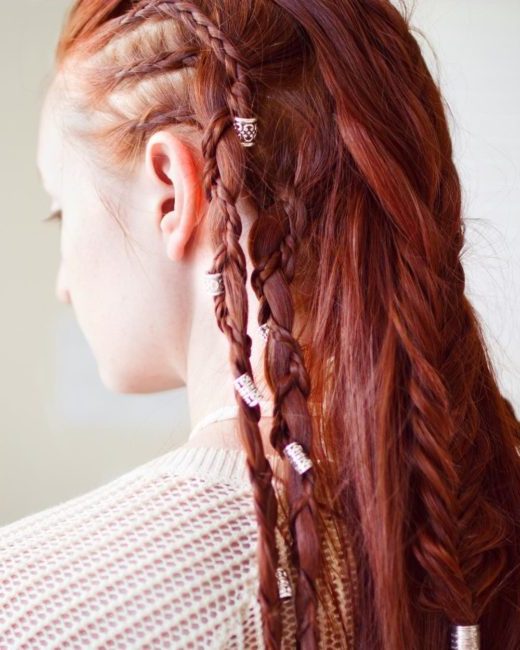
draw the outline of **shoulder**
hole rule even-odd
[[[24,641],[30,647],[46,643],[53,647],[61,647],[71,643],[83,647],[111,641],[117,645],[180,648],[192,647],[211,648],[226,647],[224,638],[231,635],[241,617],[246,615],[253,601],[257,583],[256,542],[257,529],[251,490],[241,478],[242,467],[220,471],[208,461],[207,474],[187,471],[187,465],[205,460],[195,452],[183,459],[167,454],[85,494],[19,520],[0,529],[0,600],[3,606],[3,618],[0,622],[0,647],[16,647]]]

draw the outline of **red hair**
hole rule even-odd
[[[73,109],[90,113],[90,129],[82,133],[116,173],[124,173],[137,160],[150,133],[170,124],[202,153],[215,257],[211,271],[223,273],[226,292],[214,298],[217,322],[230,343],[233,376],[251,372],[247,316],[245,256],[238,240],[243,227],[236,206],[239,197],[247,196],[257,205],[259,217],[252,225],[247,246],[254,265],[251,281],[260,302],[258,324],[270,324],[264,373],[276,400],[271,442],[281,455],[286,443],[297,440],[314,460],[314,467],[301,475],[288,467],[287,494],[293,560],[297,569],[298,648],[318,647],[317,610],[334,573],[321,553],[325,514],[332,515],[345,543],[355,549],[356,574],[348,579],[356,589],[353,628],[347,626],[348,613],[337,610],[336,624],[346,644],[365,650],[437,650],[449,647],[449,624],[479,624],[483,649],[517,650],[520,646],[520,491],[519,424],[511,406],[501,394],[477,316],[467,298],[461,256],[464,243],[461,192],[442,96],[426,65],[408,19],[387,0],[232,0],[164,1],[76,0],[67,18],[57,50],[57,67],[68,69],[79,91],[73,98]],[[267,648],[280,648],[282,625],[275,572],[278,559],[274,533],[279,505],[258,432],[259,406],[249,407],[238,396],[240,429],[250,471],[259,525],[260,596]],[[242,148],[233,129],[233,115],[257,116],[259,133],[254,147]],[[125,101],[110,102],[115,93]]]

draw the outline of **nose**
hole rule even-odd
[[[70,295],[65,283],[64,278],[64,271],[63,264],[60,264],[57,277],[56,286],[56,296],[59,301],[67,304],[71,303]]]

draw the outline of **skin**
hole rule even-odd
[[[60,237],[61,258],[56,283],[56,295],[59,301],[71,305],[78,323],[95,357],[102,382],[109,390],[119,393],[150,393],[186,387],[192,428],[203,417],[223,405],[236,404],[229,358],[229,342],[217,326],[212,297],[204,290],[203,275],[210,267],[213,259],[206,219],[207,204],[201,186],[202,162],[172,129],[166,128],[152,135],[134,172],[123,179],[109,178],[79,141],[74,142],[62,132],[64,104],[59,83],[54,83],[47,92],[40,117],[37,160],[44,188],[51,198],[53,209],[62,209]],[[182,446],[209,446],[242,447],[237,431],[237,419],[207,425]],[[256,382],[266,400],[272,400],[262,369],[263,340],[256,319],[258,302],[248,280],[249,318],[248,332],[253,341],[251,359]],[[241,242],[246,254],[249,275],[252,269],[246,246],[247,224],[254,215],[250,206],[239,203],[244,225]],[[272,418],[262,414],[260,427],[266,453],[275,453],[268,440]],[[117,218],[102,197],[109,197],[117,209]]]

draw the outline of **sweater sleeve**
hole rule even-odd
[[[255,597],[257,586],[256,546],[257,531],[251,491],[242,485],[160,472],[133,471],[106,485],[0,528],[0,648],[36,650],[40,648],[101,648],[238,649],[262,647]]]

